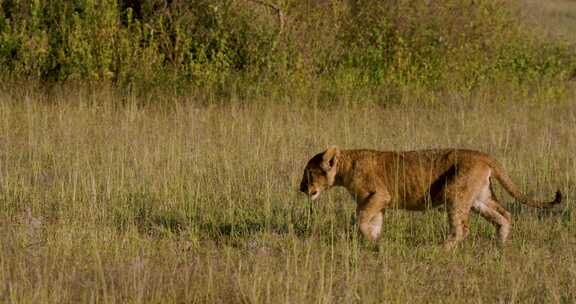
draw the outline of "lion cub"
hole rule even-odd
[[[414,151],[388,152],[369,150],[341,150],[334,146],[314,156],[306,165],[299,189],[313,200],[317,199],[322,192],[334,186],[344,186],[357,201],[357,216],[361,235],[372,241],[377,239],[382,229],[383,211],[388,208],[397,208],[411,210],[423,210],[444,204],[448,211],[451,233],[445,244],[446,248],[452,248],[466,237],[468,232],[470,210],[477,212],[497,228],[500,242],[505,243],[509,233],[511,220],[510,213],[497,201],[491,187],[491,177],[495,177],[513,197],[530,206],[544,208],[560,203],[562,199],[561,191],[557,192],[554,201],[547,202],[526,197],[510,179],[494,159],[488,155],[477,151],[453,149],[438,149]]]

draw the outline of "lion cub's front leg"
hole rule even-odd
[[[358,201],[357,211],[357,215],[360,233],[368,240],[373,241],[377,240],[382,230],[383,218],[382,212],[390,198],[387,194],[374,192],[369,194],[366,198]]]

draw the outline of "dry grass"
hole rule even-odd
[[[34,91],[15,91],[0,95],[0,303],[67,303],[88,302],[123,303],[288,302],[292,303],[473,302],[567,303],[576,301],[576,242],[573,211],[575,193],[576,100],[570,92],[558,99],[541,92],[534,94],[480,92],[471,96],[430,96],[428,104],[406,97],[412,103],[383,107],[351,98],[338,105],[313,106],[318,100],[253,100],[251,105],[240,104],[195,106],[192,99],[162,107],[138,106],[128,97],[124,106],[118,106],[119,97],[106,90],[90,93],[81,90],[47,97]],[[550,198],[558,186],[566,195],[566,204],[547,214],[518,206],[507,195],[502,199],[515,214],[510,244],[502,249],[495,244],[493,227],[476,216],[469,238],[456,254],[445,254],[439,245],[447,233],[446,215],[441,211],[418,213],[395,211],[386,214],[384,233],[375,247],[357,239],[353,217],[354,203],[343,190],[333,190],[313,205],[296,192],[302,168],[310,155],[334,143],[346,148],[409,149],[436,147],[464,147],[494,153],[525,192]]]
[[[545,1],[537,0],[521,0],[520,3],[526,13],[525,17],[529,19],[527,23],[533,26],[533,30],[541,32],[548,35],[561,38],[573,44],[576,43],[576,1],[570,0],[549,0]]]

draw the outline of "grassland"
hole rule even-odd
[[[576,3],[567,0],[471,1],[283,1],[287,24],[280,36],[275,15],[256,1],[178,1],[163,9],[121,7],[130,1],[54,1],[0,1],[0,202],[0,303],[576,303],[576,231],[574,214],[576,191],[576,87],[573,79]],[[333,189],[314,204],[296,190],[307,159],[333,143],[345,148],[404,150],[444,147],[474,148],[494,155],[526,194],[551,199],[558,188],[564,193],[566,203],[546,212],[521,206],[497,187],[498,196],[514,216],[511,238],[505,248],[497,245],[493,226],[475,215],[468,240],[452,254],[441,249],[449,229],[445,212],[441,209],[425,212],[387,211],[383,234],[375,245],[358,239],[352,198],[342,189]]]
[[[538,1],[534,0],[522,0],[520,2],[524,9],[522,11],[526,14],[525,16],[528,20],[535,30],[550,36],[559,37],[568,41],[573,44],[576,43],[576,5],[575,1],[565,0]]]
[[[160,105],[141,106],[135,97],[116,95],[113,90],[71,90],[46,94],[36,89],[3,88],[0,101],[0,303],[212,303],[379,303],[383,302],[568,303],[576,301],[576,231],[574,227],[576,98],[570,86],[560,93],[539,87],[530,92],[490,88],[467,95],[457,94],[406,96],[397,105],[379,106],[374,96],[347,96],[337,105],[322,105],[321,96],[310,95],[305,99],[256,98],[247,103],[229,96],[224,106],[217,99],[199,106],[198,97],[163,98]],[[331,191],[315,204],[296,192],[301,172],[308,158],[331,143],[347,148],[410,149],[437,147],[461,147],[479,149],[495,155],[520,187],[530,195],[550,198],[558,187],[565,193],[566,203],[548,213],[522,207],[500,192],[501,199],[513,213],[514,220],[510,243],[501,249],[494,239],[494,229],[485,221],[475,216],[467,242],[453,254],[445,253],[439,245],[447,235],[447,219],[442,209],[420,214],[394,210],[386,214],[384,234],[375,246],[357,240],[352,199],[342,189]]]

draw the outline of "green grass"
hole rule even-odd
[[[364,96],[345,95],[339,103],[322,103],[322,94],[311,93],[300,98],[255,97],[247,102],[234,97],[198,106],[204,100],[193,96],[178,99],[159,96],[163,104],[140,106],[137,98],[117,95],[111,90],[71,90],[47,95],[34,89],[6,88],[0,96],[0,294],[0,303],[202,303],[209,302],[372,303],[469,302],[570,303],[576,301],[576,241],[574,224],[576,95],[573,89],[534,88],[531,92],[492,87],[469,94],[404,94],[397,104],[381,106],[376,95]],[[499,248],[491,225],[475,215],[467,241],[453,254],[445,253],[440,245],[447,235],[447,220],[444,211],[417,212],[391,211],[386,214],[383,236],[374,246],[357,239],[353,201],[343,189],[334,189],[313,204],[296,191],[307,158],[329,146],[399,150],[441,147],[462,147],[482,150],[496,156],[522,190],[533,196],[551,198],[558,187],[564,192],[566,203],[550,212],[539,212],[519,205],[499,191],[499,196],[513,213],[514,221],[509,245]]]

